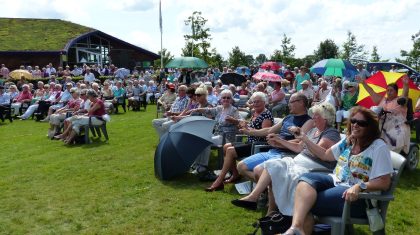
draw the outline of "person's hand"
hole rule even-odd
[[[250,128],[249,130],[248,126],[246,126],[239,129],[240,134],[241,133],[249,136],[250,134]]]
[[[230,123],[236,123],[237,121],[237,119],[236,119],[231,116],[226,116],[225,121],[226,121]]]
[[[300,128],[301,127],[294,126],[292,126],[288,128],[288,131],[296,137],[294,138],[300,137],[302,136],[302,132]]]
[[[268,134],[266,138],[267,139],[267,143],[272,146],[275,147],[277,146],[277,142],[281,140],[279,140],[280,138],[277,134],[271,133],[272,134]]]
[[[360,191],[360,188],[358,184],[354,185],[345,191],[344,192],[342,196],[346,201],[352,202],[358,200],[359,195]]]
[[[240,122],[239,120],[238,126],[240,129],[245,128],[247,128],[247,122],[245,120],[241,120]]]

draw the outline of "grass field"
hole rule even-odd
[[[165,182],[159,181],[154,175],[153,160],[157,137],[150,123],[155,115],[155,106],[150,105],[147,112],[131,112],[114,115],[107,127],[110,139],[108,143],[97,140],[89,145],[64,146],[62,142],[48,140],[46,136],[48,124],[36,122],[31,120],[0,123],[0,234],[232,234],[245,234],[253,231],[251,224],[261,216],[261,212],[252,212],[231,206],[230,200],[240,197],[230,184],[223,192],[207,193],[202,189],[209,184],[200,182],[193,176],[188,174],[174,180]],[[412,172],[404,172],[396,194],[396,200],[392,202],[388,213],[387,230],[388,234],[418,234],[420,229],[420,187],[420,168]],[[357,227],[356,234],[368,234],[368,227]]]

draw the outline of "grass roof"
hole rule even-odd
[[[0,18],[0,51],[58,51],[63,49],[70,40],[90,31],[95,31],[95,29],[87,27],[77,24],[57,19],[40,19],[6,18]]]

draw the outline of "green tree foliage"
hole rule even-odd
[[[246,64],[243,65],[247,66],[255,65],[255,60],[253,56],[254,55],[247,55],[245,56]]]
[[[247,59],[245,53],[241,51],[239,47],[237,46],[235,46],[229,54],[229,56],[228,60],[229,66],[236,67],[242,65],[247,65]]]
[[[381,59],[379,53],[378,55],[378,51],[377,46],[373,46],[372,52],[371,55],[371,59],[369,59],[373,62],[379,62]]]
[[[215,48],[214,47],[211,51],[211,56],[208,62],[209,66],[214,67],[220,68],[226,65],[227,64],[226,61],[224,61],[223,57],[217,52]]]
[[[411,67],[412,67],[418,71],[420,70],[420,31],[413,35],[412,36],[411,40],[413,41],[413,48],[409,51],[401,50],[401,56],[405,58],[403,59],[397,59],[398,62],[401,62],[410,66]]]
[[[173,54],[172,56],[171,53],[165,48],[163,48],[162,51],[162,58],[160,59],[155,60],[154,62],[154,66],[156,67],[160,67],[161,65],[161,59],[163,59],[163,66],[165,66],[168,62],[174,58]],[[158,54],[161,55],[161,51],[159,51]]]
[[[211,55],[211,51],[210,49],[211,45],[210,42],[211,38],[210,29],[205,26],[208,20],[203,17],[201,12],[195,10],[191,16],[190,16],[184,21],[186,26],[191,26],[191,34],[183,35],[186,42],[185,46],[182,50],[182,54],[185,56],[190,56],[192,55],[203,59],[208,62]],[[192,51],[193,45],[194,43],[194,51]],[[198,53],[196,49],[196,48],[198,48]]]
[[[261,64],[267,61],[268,59],[265,54],[260,54],[255,58],[255,62],[259,64]]]
[[[350,31],[348,31],[347,34],[347,40],[343,43],[341,57],[343,59],[348,60],[352,58],[359,59],[366,59],[366,57],[368,53],[364,50],[364,46],[362,43],[360,46],[357,42],[356,36]]]
[[[326,39],[325,41],[321,41],[318,47],[314,52],[315,59],[318,61],[324,59],[334,58],[338,58],[339,54],[339,48],[332,39]]]
[[[291,39],[289,36],[288,38],[286,34],[283,34],[283,37],[281,41],[281,50],[276,49],[273,53],[270,58],[270,60],[275,61],[282,62],[287,64],[291,64],[293,60],[292,60],[294,57],[294,52],[296,48],[295,45],[292,44]]]

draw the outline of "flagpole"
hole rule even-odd
[[[160,40],[161,48],[160,52],[162,53],[160,53],[161,59],[161,70],[163,67],[163,41],[162,36],[163,32],[162,25],[162,19],[161,4],[161,0],[159,2],[159,17],[160,33]]]

